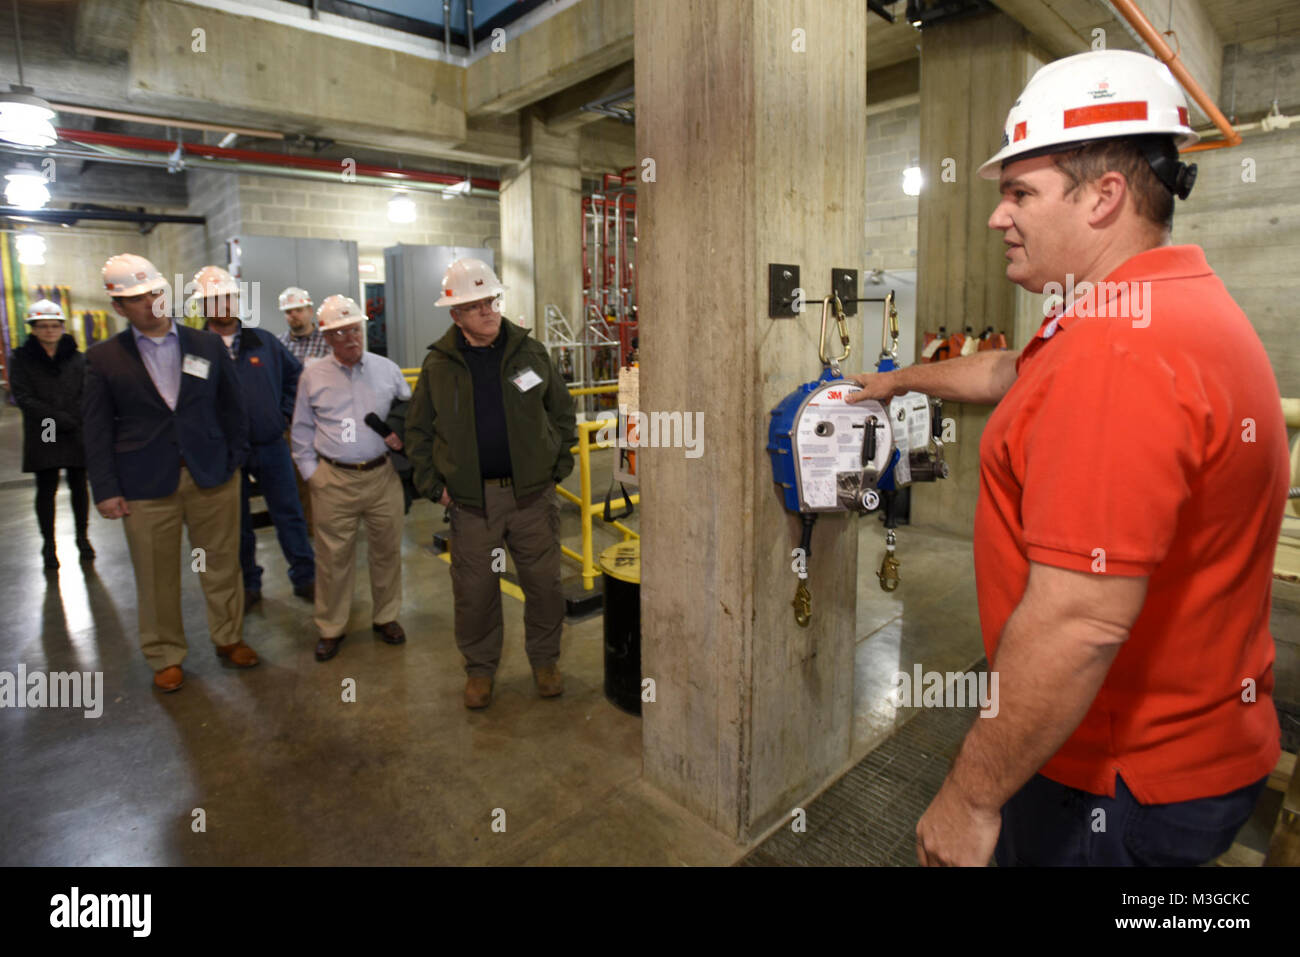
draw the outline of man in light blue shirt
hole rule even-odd
[[[359,519],[366,522],[374,631],[389,644],[402,644],[406,636],[396,619],[401,605],[401,550],[405,505],[402,484],[387,454],[402,449],[401,438],[384,424],[395,403],[408,401],[412,393],[398,366],[390,360],[364,350],[366,314],[354,300],[338,295],[325,299],[318,312],[320,328],[332,348],[332,355],[307,365],[300,377],[291,433],[294,460],[309,487],[314,521],[317,570],[314,619],[320,635],[315,654],[318,661],[332,659],[346,634],[355,574],[355,545]]]
[[[132,323],[131,327],[144,366],[163,400],[171,409],[175,410],[180,389],[182,356],[179,338],[174,320],[168,318],[167,331],[160,336],[147,335]]]

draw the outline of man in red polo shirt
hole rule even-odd
[[[1196,246],[1169,245],[1174,195],[1186,198],[1196,174],[1175,151],[1195,141],[1183,96],[1165,66],[1139,53],[1103,50],[1059,60],[1036,73],[1009,114],[1002,148],[979,172],[1000,182],[1001,199],[988,223],[1005,236],[1008,278],[1031,292],[1067,292],[1067,298],[1026,347],[859,377],[859,400],[916,390],[955,401],[998,403],[980,439],[981,484],[974,531],[975,572],[984,643],[1000,692],[996,716],[975,721],[943,786],[916,828],[921,863],[983,865],[995,851],[998,864],[1200,864],[1224,852],[1250,814],[1281,749],[1272,695],[1271,560],[1287,492],[1289,459],[1276,379],[1257,335]]]

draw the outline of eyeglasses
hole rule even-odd
[[[333,339],[342,339],[348,337],[363,337],[363,328],[359,324],[324,332],[325,337]]]
[[[483,312],[494,313],[498,311],[495,298],[490,298],[453,307],[451,311],[458,315],[462,315],[477,312]]]

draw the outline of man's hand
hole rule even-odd
[[[439,500],[439,504],[445,507],[449,507],[454,504],[445,487]]]
[[[96,507],[102,517],[112,520],[121,518],[130,514],[130,509],[124,497],[118,496],[97,502]]]
[[[385,443],[390,449],[396,451],[401,451],[404,445],[396,432],[392,432],[383,438]]]
[[[917,825],[917,857],[922,866],[987,866],[995,848],[1001,825],[1000,812],[977,808],[971,805],[948,778]]]
[[[898,369],[881,373],[864,373],[845,377],[859,386],[861,390],[849,393],[845,396],[845,401],[850,404],[872,399],[885,402],[894,397],[902,395],[909,391],[907,387],[900,384]]]

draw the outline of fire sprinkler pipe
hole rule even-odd
[[[1206,92],[1192,76],[1177,54],[1168,45],[1132,0],[1109,0],[1151,49],[1157,58],[1167,65],[1177,80],[1206,114],[1223,135],[1225,139],[1211,142],[1201,142],[1185,148],[1181,152],[1193,152],[1237,146],[1242,142],[1242,138]]]
[[[281,171],[289,169],[325,175],[319,178],[338,178],[342,171],[339,161],[193,143],[181,143],[180,148],[188,156],[204,160],[233,160]],[[60,139],[92,146],[105,146],[171,155],[178,145],[171,141],[98,131],[75,130],[60,128],[56,131]],[[382,184],[395,186],[425,183],[443,186],[454,186],[464,182],[464,178],[453,174],[403,169],[358,163],[353,171],[360,182],[363,176],[368,181],[379,180]],[[471,190],[486,191],[488,195],[497,195],[499,181],[479,178],[470,178]],[[225,164],[213,163],[213,169]]]

